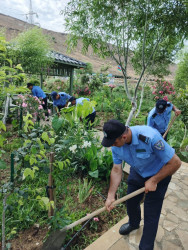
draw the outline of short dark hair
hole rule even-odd
[[[27,82],[27,88],[29,88],[31,86],[35,86],[33,84],[29,82],[28,84]]]
[[[76,98],[72,96],[69,100],[69,102],[71,102],[75,100],[76,100]]]

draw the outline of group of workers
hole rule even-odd
[[[78,104],[83,105],[84,100],[91,101],[89,100],[91,99],[82,97],[80,98],[75,98],[74,96],[70,96],[70,95],[64,92],[59,92],[58,94],[55,90],[51,93],[51,97],[53,101],[53,106],[57,107],[56,108],[57,114],[60,115],[60,110],[63,108],[67,107],[68,103],[70,102],[72,106],[76,105],[77,106]],[[31,91],[33,96],[35,96],[42,99],[42,105],[44,110],[47,110],[47,99],[46,95],[42,89],[38,86],[34,86],[32,83],[28,83],[27,86]],[[86,122],[87,128],[89,128],[94,122],[96,116],[96,112],[94,108],[93,106],[92,110],[93,111],[84,118]],[[47,116],[48,116],[48,112],[45,112]]]
[[[113,204],[117,190],[122,178],[122,162],[124,161],[130,165],[130,173],[128,179],[128,186],[127,193],[129,194],[145,186],[144,215],[144,224],[142,237],[139,246],[139,250],[154,250],[154,243],[157,232],[160,215],[164,198],[172,176],[178,169],[182,165],[179,157],[175,154],[175,150],[166,142],[167,138],[162,137],[167,129],[171,116],[172,109],[177,117],[182,112],[173,105],[173,104],[162,99],[160,99],[156,102],[156,106],[148,113],[147,126],[143,125],[130,127],[126,126],[117,120],[112,119],[105,123],[103,127],[104,136],[101,144],[105,147],[111,147],[113,160],[113,167],[111,172],[110,183],[107,199],[105,203],[106,208],[109,212],[114,208]],[[141,214],[140,203],[143,199],[144,195],[143,193],[127,200],[127,213],[129,217],[129,222],[122,225],[119,230],[120,235],[127,235],[132,231],[139,228],[141,219]],[[63,92],[58,93],[54,91],[50,94],[53,100],[53,105],[56,106],[58,111],[67,106],[70,101],[72,105],[83,104],[83,97],[77,99]],[[43,91],[38,87],[28,83],[28,89],[29,87],[34,95],[44,100],[43,108],[46,109],[47,98]],[[93,122],[96,115],[94,108],[92,112],[87,118]]]

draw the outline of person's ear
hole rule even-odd
[[[123,134],[122,137],[124,140],[127,138],[127,134]]]

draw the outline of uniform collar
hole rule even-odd
[[[136,145],[138,145],[139,144],[138,137],[137,133],[135,133],[133,128],[130,128],[132,133],[132,140],[131,144]]]

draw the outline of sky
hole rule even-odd
[[[65,32],[64,19],[62,15],[60,15],[60,11],[64,9],[69,0],[32,0],[32,8],[33,12],[37,13],[37,18],[35,14],[34,16],[33,14],[34,19],[34,23],[38,24],[41,26],[40,27],[58,32]],[[26,14],[28,14],[29,10],[30,0],[0,0],[0,13],[11,16],[24,21],[28,21],[26,18]]]

